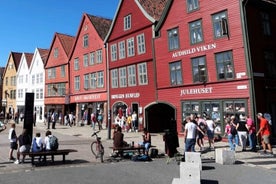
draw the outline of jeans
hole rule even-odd
[[[256,148],[256,137],[255,133],[249,133],[249,146],[251,150],[255,150]]]
[[[233,134],[228,134],[228,141],[230,149],[230,150],[235,151],[236,144],[234,143],[235,141],[235,136],[231,135]]]
[[[245,150],[246,148],[247,134],[247,132],[245,131],[238,131],[238,135],[242,149]]]
[[[195,148],[196,140],[195,138],[193,139],[186,139],[185,146],[185,152],[195,152]]]

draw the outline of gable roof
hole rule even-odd
[[[166,6],[168,0],[131,0],[134,1],[140,9],[143,14],[153,23],[157,22],[160,18],[164,9]],[[104,41],[105,42],[107,41],[112,31],[118,15],[121,7],[124,0],[120,0],[115,15],[108,33]]]
[[[38,48],[38,51],[42,60],[42,61],[45,65],[45,63],[49,53],[49,49],[46,49]]]
[[[16,70],[16,72],[18,68],[21,60],[22,54],[23,53],[15,52],[11,52],[11,56],[13,59],[15,66]],[[8,65],[8,62],[7,63]]]
[[[160,27],[161,28],[165,21],[168,13],[169,13],[170,8],[173,2],[173,0],[167,0],[166,6],[165,7],[160,18],[158,23],[157,24],[155,28],[155,31],[159,31]]]
[[[87,14],[86,14],[90,20],[96,30],[98,34],[101,38],[103,41],[105,38],[105,37],[107,34],[112,22],[112,20],[110,19],[105,18],[91,15]]]
[[[26,58],[26,60],[28,67],[29,68],[31,64],[32,60],[32,59],[34,55],[33,53],[24,53]]]
[[[65,52],[67,57],[69,58],[69,55],[71,51],[75,38],[76,37],[60,33],[55,32],[54,37],[51,44],[49,51],[46,57],[46,59],[44,63],[44,66],[46,66],[49,58],[50,56],[50,52],[53,48],[54,42],[55,44],[56,39],[59,39],[61,43],[62,48]]]

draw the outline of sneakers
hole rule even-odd
[[[20,164],[20,161],[18,159],[13,163],[16,164]]]

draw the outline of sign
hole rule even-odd
[[[217,43],[213,43],[205,45],[204,45],[191,48],[187,49],[174,52],[173,51],[172,58],[174,58],[178,57],[192,54],[200,52],[206,52],[204,51],[215,49],[217,47],[216,44]]]
[[[207,88],[198,88],[184,89],[180,91],[180,96],[189,95],[205,94],[213,93],[213,87],[209,87]]]
[[[124,99],[139,98],[140,97],[140,93],[127,93],[123,94],[117,94],[111,95],[111,99]]]

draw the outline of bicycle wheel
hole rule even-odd
[[[93,141],[91,144],[91,151],[92,153],[95,157],[97,160],[99,153],[98,145],[97,141]]]

